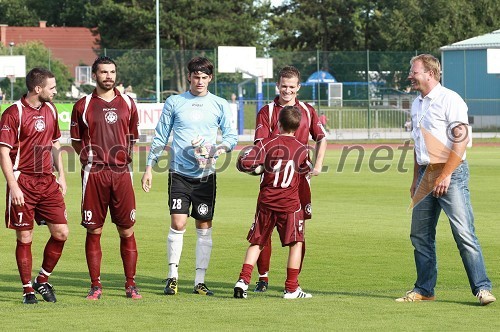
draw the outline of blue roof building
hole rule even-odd
[[[474,129],[488,130],[500,128],[500,29],[490,33],[451,44],[440,48],[442,65],[442,84],[460,94],[469,107],[469,121]]]

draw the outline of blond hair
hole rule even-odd
[[[441,71],[441,67],[440,63],[438,59],[432,55],[428,54],[421,54],[416,56],[415,56],[410,60],[410,64],[412,65],[417,61],[421,61],[423,65],[426,72],[433,72],[434,76],[437,81],[440,81]]]

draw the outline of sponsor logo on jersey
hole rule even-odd
[[[203,216],[203,215],[207,215],[209,211],[209,209],[207,205],[208,204],[203,203],[199,205],[197,211],[198,209],[198,213]]]
[[[0,130],[5,131],[10,131],[11,128],[7,125],[3,125],[2,129]]]
[[[131,221],[135,222],[136,214],[136,209],[132,209],[130,213],[130,217]]]
[[[37,119],[34,124],[35,130],[39,132],[41,132],[45,130],[45,123],[43,119]]]
[[[117,114],[113,111],[108,111],[105,115],[105,119],[108,124],[113,124],[117,122],[118,118]]]
[[[192,106],[195,107],[203,107],[203,104],[197,103],[193,103]]]

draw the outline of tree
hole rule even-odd
[[[173,74],[164,84],[170,90],[184,91],[186,87],[186,63],[193,54],[202,54],[207,50],[213,50],[220,45],[232,45],[237,46],[256,45],[260,32],[260,23],[270,5],[268,1],[261,2],[252,0],[232,1],[215,1],[161,0],[161,9],[160,29],[161,47],[173,51],[163,53],[163,61],[173,66]],[[125,49],[132,48],[155,49],[155,2],[99,0],[85,7],[88,13],[87,26],[96,28],[100,35],[102,48],[112,48]]]
[[[67,67],[60,61],[51,57],[50,51],[41,42],[35,41],[17,45],[14,49],[13,55],[26,55],[26,67],[28,71],[35,67],[41,67],[49,69],[53,73],[56,78],[58,94],[55,99],[66,99],[65,92],[69,91],[72,83],[73,79]],[[18,99],[22,94],[26,93],[26,87],[24,78],[17,78],[14,87],[14,98]],[[0,82],[3,91],[10,91],[10,84],[7,79]],[[5,47],[0,47],[0,55],[6,55],[11,51]]]

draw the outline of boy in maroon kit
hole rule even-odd
[[[61,256],[69,232],[67,224],[65,204],[63,198],[66,192],[66,184],[59,142],[60,133],[56,108],[51,102],[57,92],[55,76],[49,71],[41,68],[34,68],[25,76],[28,93],[4,111],[0,123],[0,164],[7,183],[7,193],[5,219],[7,227],[15,230],[17,239],[16,259],[23,288],[23,304],[37,304],[35,290],[48,302],[57,302],[52,285],[48,283],[48,279]],[[33,236],[34,220],[40,225],[47,224],[51,236],[45,247],[41,269],[33,284],[31,283],[32,261],[31,245]],[[53,165],[59,173],[58,181],[53,174]]]
[[[97,84],[93,93],[79,100],[73,107],[71,129],[72,146],[80,156],[82,167],[82,226],[87,229],[87,234],[85,248],[87,263],[91,280],[91,287],[86,299],[93,300],[100,299],[102,292],[100,273],[102,254],[100,240],[105,219],[109,207],[112,222],[116,225],[120,238],[120,249],[126,280],[125,284],[126,296],[133,299],[141,298],[135,283],[136,264],[138,255],[134,231],[136,210],[131,168],[133,143],[138,139],[138,115],[135,103],[129,96],[122,94],[114,87],[116,79],[116,63],[108,57],[98,57],[92,67],[92,75]]]
[[[289,254],[286,277],[284,299],[311,298],[311,294],[306,293],[299,287],[298,278],[302,261],[302,248],[304,240],[304,222],[299,193],[300,175],[311,171],[308,165],[308,148],[297,140],[294,136],[294,132],[298,129],[301,121],[301,111],[295,106],[286,106],[280,111],[278,125],[280,133],[277,137],[263,139],[245,153],[238,158],[237,169],[243,172],[253,172],[258,173],[258,169],[263,169],[255,219],[247,237],[250,243],[239,278],[234,288],[234,298],[246,298],[253,268],[263,248],[268,244],[275,226],[276,226],[283,246],[289,246]]]
[[[311,173],[301,174],[299,188],[301,204],[304,215],[304,220],[311,219],[312,215],[310,180],[310,176],[318,176],[321,172],[327,144],[326,135],[326,131],[315,110],[312,106],[299,100],[297,96],[301,86],[300,81],[301,77],[298,69],[292,66],[285,66],[280,70],[276,84],[279,94],[271,103],[262,107],[257,116],[254,140],[255,144],[263,139],[273,137],[279,134],[278,123],[278,115],[281,109],[286,106],[295,106],[300,110],[302,117],[300,124],[293,136],[304,145],[308,145],[309,135],[316,142],[315,147],[315,158],[313,161],[313,169]],[[254,292],[266,292],[268,285],[268,275],[272,250],[270,238],[269,244],[266,244],[261,252],[257,261],[257,266],[259,274],[259,280],[255,288]],[[305,242],[302,248],[302,259],[304,258],[305,252]]]

